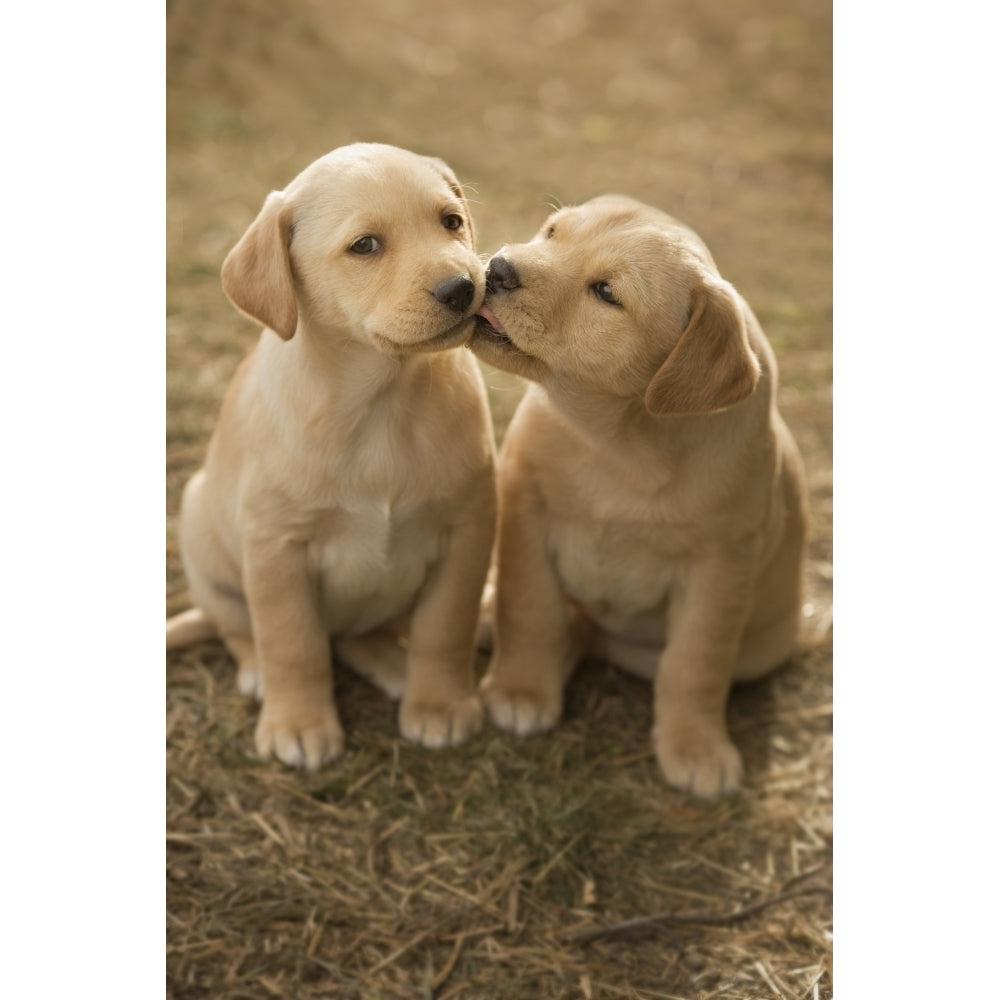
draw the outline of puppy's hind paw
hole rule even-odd
[[[237,688],[243,696],[259,701],[263,699],[264,693],[263,678],[255,662],[241,662],[238,667],[237,678]]]
[[[237,663],[237,688],[242,695],[260,701],[264,699],[264,690],[263,677],[258,663],[253,639],[247,636],[226,635],[222,638],[228,650]]]

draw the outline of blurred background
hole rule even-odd
[[[811,472],[822,478],[828,465],[831,316],[831,4],[826,0],[589,0],[583,2],[387,0],[348,3],[337,0],[170,0],[167,7],[167,283],[170,440],[200,442],[237,354],[251,344],[257,332],[225,301],[217,279],[222,258],[255,215],[268,190],[282,187],[312,160],[337,146],[358,140],[383,141],[442,157],[453,166],[472,200],[482,254],[531,236],[554,205],[573,203],[612,189],[651,203],[687,222],[706,239],[725,277],[744,293],[775,346],[782,368],[788,417],[810,455]],[[513,401],[503,380],[491,379],[501,430]]]

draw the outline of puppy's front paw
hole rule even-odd
[[[669,784],[703,798],[714,798],[734,791],[739,787],[743,770],[741,755],[725,733],[710,725],[669,724],[655,727],[653,737],[655,752],[662,771]]]
[[[445,702],[439,702],[426,699],[404,697],[400,707],[399,718],[400,731],[405,738],[426,747],[437,748],[461,744],[477,733],[482,728],[483,710],[478,697],[472,695]]]
[[[256,751],[263,760],[273,755],[289,766],[315,770],[339,756],[344,746],[344,734],[333,702],[321,703],[311,702],[303,704],[276,706],[265,698],[255,733]]]
[[[487,674],[481,685],[481,692],[492,720],[500,728],[525,736],[545,731],[552,728],[559,720],[562,709],[562,698],[559,692],[546,691],[540,688],[516,687],[498,683],[493,675]]]

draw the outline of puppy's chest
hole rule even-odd
[[[412,604],[431,567],[439,559],[443,549],[445,528],[441,517],[432,503],[402,505],[386,499],[369,499],[364,502],[345,502],[317,518],[309,551],[310,566],[318,585],[321,606],[328,628],[335,634],[364,632],[406,611]]]
[[[596,617],[637,615],[662,607],[666,602],[668,591],[679,570],[679,553],[667,534],[650,523],[624,519],[608,520],[577,515],[569,517],[553,517],[549,526],[550,547],[559,577],[571,597],[588,608]]]
[[[653,482],[651,475],[626,481],[623,475],[613,475],[616,470],[592,468],[591,474],[548,481],[545,494],[551,552],[564,586],[572,598],[588,607],[598,618],[607,615],[627,618],[663,608],[670,587],[683,567],[689,540],[689,526],[674,481],[661,469]]]

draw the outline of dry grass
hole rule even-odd
[[[464,748],[430,753],[399,740],[393,705],[347,670],[337,671],[338,698],[349,745],[342,759],[316,776],[296,773],[251,757],[254,710],[236,694],[232,663],[212,642],[172,656],[167,664],[167,993],[171,998],[657,998],[831,998],[832,796],[830,206],[830,12],[827,4],[756,2],[738,16],[725,0],[622,5],[598,0],[546,7],[519,0],[503,5],[383,0],[356,6],[271,0],[172,0],[168,7],[167,613],[186,605],[174,534],[180,488],[201,460],[225,382],[257,333],[223,300],[217,268],[270,187],[280,186],[314,157],[348,140],[377,139],[444,156],[474,188],[481,250],[533,233],[552,200],[571,202],[612,188],[646,199],[689,221],[707,238],[725,274],[746,294],[773,341],[782,369],[782,407],[805,452],[812,493],[811,620],[821,641],[772,679],[733,693],[729,721],[749,771],[743,792],[708,806],[664,787],[651,754],[649,687],[598,663],[585,664],[570,687],[565,721],[548,738],[520,741],[490,729]],[[501,436],[522,388],[514,379],[488,372],[496,426]],[[618,929],[621,923],[664,913],[680,918]]]
[[[797,896],[738,922],[712,926],[663,923],[581,944],[573,936],[666,909],[674,914],[727,917],[742,907],[792,889],[829,888],[830,830],[829,701],[817,704],[808,661],[733,699],[732,726],[749,762],[749,787],[737,797],[713,805],[697,803],[664,789],[648,748],[649,708],[646,687],[600,665],[588,665],[574,683],[565,722],[553,737],[521,742],[490,731],[465,748],[430,754],[399,740],[391,706],[345,672],[339,702],[351,735],[345,760],[319,775],[294,774],[248,756],[253,713],[233,691],[231,666],[220,652],[208,648],[177,657],[170,680],[168,808],[168,964],[172,997],[238,996],[481,997],[655,996],[720,997],[769,996],[774,983],[779,997],[830,995],[829,897],[824,893]]]

